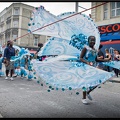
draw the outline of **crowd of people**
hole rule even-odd
[[[120,61],[120,51],[116,49],[113,50],[113,53],[110,53],[109,49],[106,48],[105,51],[104,59],[105,57],[105,59],[109,59],[111,61]],[[117,77],[120,75],[120,70],[118,69],[107,66],[104,66],[104,70],[105,70],[109,72],[114,71]]]
[[[6,71],[5,69],[5,79],[8,79],[10,75],[10,80],[13,80],[13,76],[14,77],[20,76],[22,78],[28,75],[28,79],[32,79],[33,78],[32,71],[31,61],[32,59],[31,55],[26,55],[22,57],[22,58],[15,61],[11,61],[11,58],[15,56],[18,56],[19,52],[19,50],[16,50],[13,46],[13,42],[8,40],[6,48],[5,47],[4,52],[3,56],[1,51],[0,54],[0,75],[3,75],[4,73],[2,71],[2,63],[6,64],[5,65]],[[96,40],[97,39],[93,36],[89,36],[88,39],[88,45],[85,45],[81,52],[80,57],[80,61],[84,63],[97,68],[100,69],[110,72],[113,70],[117,77],[120,75],[120,70],[115,68],[110,68],[112,67],[106,66],[102,63],[104,62],[108,62],[113,60],[116,61],[120,61],[120,52],[118,50],[114,49],[114,53],[112,55],[109,51],[109,49],[105,49],[105,54],[103,53],[101,49],[102,49],[103,45],[100,44],[98,51],[96,51],[96,49],[94,47]],[[92,98],[90,94],[90,92],[94,90],[94,89],[99,86],[97,85],[87,89],[83,89],[83,95],[82,102],[87,105],[86,96],[91,100],[92,100]],[[39,61],[43,61],[46,57],[46,56],[41,57],[41,59],[38,55],[37,58]],[[40,48],[44,45],[39,44],[41,45],[38,45],[39,49],[36,53],[36,56],[40,50]],[[30,71],[27,74],[26,70]],[[49,57],[48,55],[47,57]]]
[[[22,67],[26,69],[30,68],[29,67],[30,62],[32,57],[27,55],[22,57],[20,60],[16,60],[15,62],[12,61],[11,63],[10,58],[13,56],[17,56],[19,52],[19,50],[15,50],[15,48],[13,46],[13,42],[11,41],[7,41],[7,45],[5,49],[4,50],[4,54],[3,56],[1,50],[0,53],[0,75],[1,75],[5,74],[2,71],[2,63],[4,63],[6,68],[5,75],[6,73],[6,78],[4,79],[8,79],[8,75],[10,71],[10,76],[11,78],[9,79],[13,80],[13,74],[15,78],[17,76],[20,75],[20,70],[21,72],[20,67],[22,70]],[[97,54],[97,56],[96,60],[95,60],[97,64],[96,67],[100,69],[107,70],[105,71],[111,72],[113,70],[118,78],[119,74],[120,76],[120,70],[103,65],[103,63],[101,62],[107,61],[120,61],[120,51],[115,49],[114,50],[113,54],[112,55],[109,51],[109,49],[105,49],[105,55],[103,52],[101,49],[102,49],[103,45],[100,44]],[[38,61],[42,61],[46,58],[50,56],[41,56],[43,57],[38,56],[38,52],[40,51],[41,47],[43,47],[43,44],[39,43],[38,45],[38,49],[36,53],[37,57],[36,59],[40,60]],[[83,53],[85,54],[86,49],[85,51],[84,49],[81,55],[81,57]],[[83,62],[85,61],[83,59],[79,59]],[[90,42],[89,39],[91,38],[88,38],[89,43]],[[23,77],[23,75],[20,76]],[[91,64],[90,62],[89,64]],[[103,60],[104,58],[104,61]]]
[[[117,68],[112,68],[103,64],[103,62],[109,62],[113,60],[115,61],[119,61],[120,59],[120,54],[118,50],[114,49],[114,54],[111,54],[109,51],[109,49],[105,49],[105,55],[104,53],[101,49],[103,48],[103,46],[101,43],[98,49],[98,52],[94,47],[96,40],[97,39],[93,36],[89,36],[88,39],[88,45],[85,45],[81,52],[80,57],[80,61],[84,63],[97,68],[100,69],[104,70],[109,72],[114,71],[117,77],[119,76],[120,72],[120,70],[116,69]],[[86,97],[88,97],[89,100],[92,100],[92,98],[90,94],[90,92],[94,90],[94,89],[99,86],[97,85],[86,89],[83,89],[83,96],[82,100],[83,104],[88,104]],[[46,58],[51,56],[42,56],[41,55],[41,59],[39,59],[39,61],[43,61],[45,59],[42,59],[43,58],[47,59]],[[38,51],[37,52],[38,54]]]
[[[120,51],[119,51],[115,49],[114,48],[114,53],[113,60],[116,61],[120,61]],[[113,68],[115,69],[113,69],[117,77],[120,75],[120,70]]]
[[[32,57],[32,55],[27,55],[27,54],[20,58],[14,61],[15,60],[11,60],[13,56],[14,57],[18,57],[19,53],[19,50],[14,48],[13,45],[13,41],[7,41],[7,44],[5,48],[3,54],[0,50],[0,73],[1,77],[3,75],[5,75],[5,78],[6,80],[9,79],[10,76],[10,80],[13,81],[13,78],[19,76],[22,78],[27,76],[29,81],[30,80],[34,77],[33,76],[30,71],[32,71],[31,63]],[[2,63],[4,63],[5,67],[5,74],[2,70]]]

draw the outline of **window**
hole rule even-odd
[[[105,4],[103,7],[104,15],[104,19],[107,19],[108,13],[108,4]]]
[[[6,41],[10,40],[10,34],[7,34],[6,37]]]
[[[13,27],[18,27],[18,21],[13,21]]]
[[[12,33],[13,39],[16,39],[18,36],[18,30],[13,30]],[[15,40],[15,42],[16,42],[16,41]]]
[[[19,15],[19,8],[14,8],[14,15]]]
[[[38,46],[38,37],[35,37],[34,40],[34,46]]]
[[[111,2],[111,17],[120,16],[120,2]]]
[[[17,37],[17,35],[13,35],[13,36],[14,41]],[[14,42],[16,42],[15,40]]]
[[[1,22],[5,21],[4,20],[4,16],[1,17]]]
[[[4,30],[2,25],[1,28],[1,32],[5,31]]]
[[[18,19],[14,19],[13,22],[13,27],[18,27],[18,22],[19,24]]]
[[[8,23],[7,25],[7,29],[9,29],[11,27],[11,23]]]

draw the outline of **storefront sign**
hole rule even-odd
[[[117,24],[112,24],[101,26],[98,27],[100,34],[111,33],[112,32],[116,32],[120,31],[120,23],[115,23]]]

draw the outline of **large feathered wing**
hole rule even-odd
[[[29,24],[29,31],[34,34],[39,34],[43,35],[52,36],[44,45],[39,53],[40,56],[45,55],[58,55],[58,57],[52,58],[54,57],[50,57],[45,60],[41,62],[36,60],[33,61],[33,68],[35,69],[36,73],[37,76],[41,77],[43,81],[52,85],[59,88],[64,88],[69,89],[67,88],[72,87],[74,89],[93,86],[96,85],[100,84],[111,78],[115,74],[107,72],[88,65],[84,64],[78,59],[82,49],[83,49],[84,45],[87,45],[88,39],[87,41],[88,36],[92,35],[96,37],[96,39],[95,48],[98,49],[100,42],[100,35],[97,27],[91,18],[85,15],[81,14],[74,15],[76,14],[74,12],[70,12],[62,14],[58,16],[55,16],[50,13],[43,8],[45,7],[40,6],[39,8],[35,10]],[[72,15],[72,17],[68,16]],[[63,18],[67,17],[67,19]],[[60,21],[58,22],[55,21]]]
[[[52,55],[64,55],[79,56],[80,54],[80,50],[79,50],[68,43],[70,42],[64,39],[52,37],[53,38],[50,38],[48,42],[47,41],[43,47],[42,47],[40,52],[38,54],[39,56]]]
[[[113,68],[119,69],[120,71],[120,61],[113,61],[109,62],[103,62],[104,65],[109,66]]]
[[[80,62],[71,61],[71,62],[67,60],[65,62],[64,56],[63,58],[64,60],[59,60],[55,58],[50,58],[53,60],[41,62],[39,61],[35,64],[33,64],[37,74],[37,76],[41,77],[45,83],[47,83],[58,88],[63,88],[67,89],[71,87],[72,88],[74,89],[86,87],[87,88],[93,86],[98,85],[104,82],[114,76],[114,74],[109,72],[104,71],[93,67]]]
[[[97,27],[93,21],[90,17],[83,14],[77,14],[74,12],[70,12],[64,13],[58,16],[56,16],[45,10],[43,6],[38,7],[40,8],[34,9],[34,10],[30,21],[28,25],[29,25],[29,32],[33,33],[34,34],[38,34],[50,36],[57,37],[62,39],[71,40],[71,37],[74,35],[83,34],[88,37],[88,36],[93,35],[96,37],[96,42],[95,47],[99,48],[100,38],[99,32]]]

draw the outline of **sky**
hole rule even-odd
[[[58,15],[65,12],[75,12],[75,2],[20,2],[31,6],[38,7],[41,5],[44,6],[45,9],[51,13],[55,15]],[[78,8],[78,12],[80,12],[84,10],[86,10],[84,9],[82,9],[84,8],[85,8],[87,9],[90,8],[91,8],[91,2],[79,2],[78,4],[80,7]],[[7,7],[8,7],[13,3],[18,3],[16,2],[0,2],[0,12],[1,12]],[[89,10],[85,12],[83,13],[87,15],[91,14],[91,10]]]

